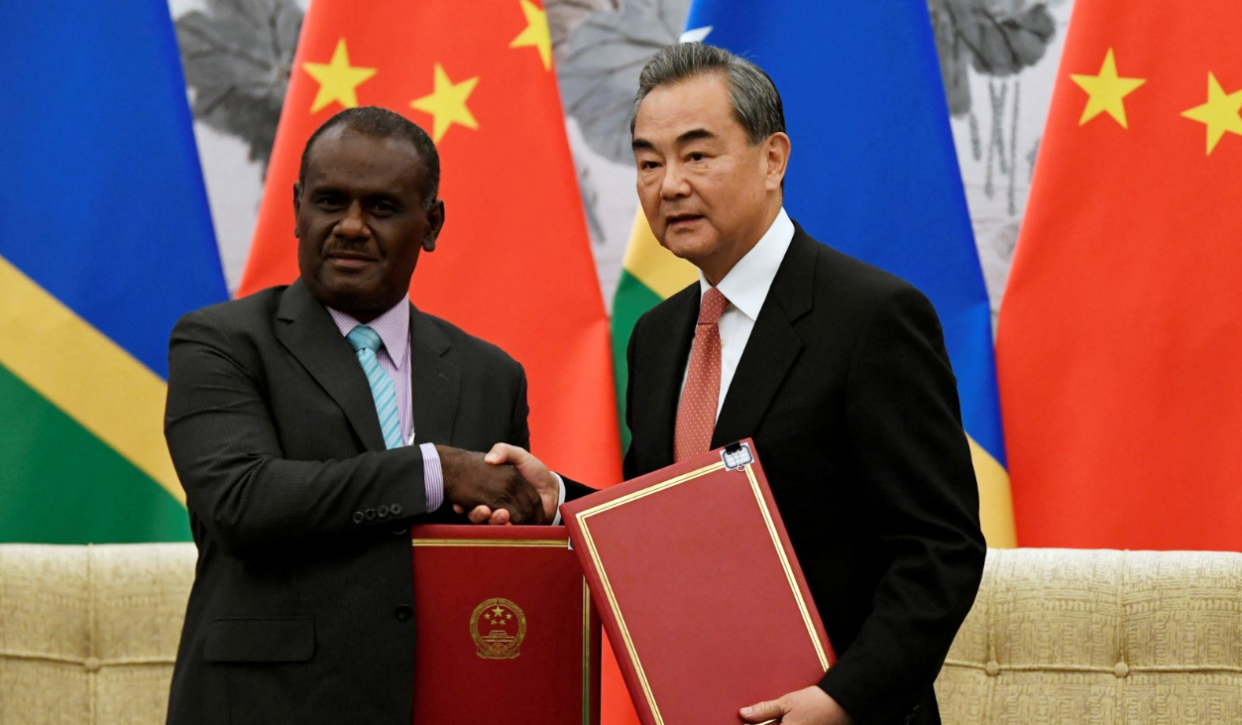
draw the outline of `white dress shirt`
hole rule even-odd
[[[782,207],[772,224],[751,250],[737,262],[716,287],[728,301],[718,323],[721,346],[721,378],[716,415],[718,419],[725,398],[755,323],[782,261],[792,241],[795,231],[793,223]],[[700,270],[699,277],[701,295],[712,287]],[[682,387],[683,391],[687,374],[683,371]]]

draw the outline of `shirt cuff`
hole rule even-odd
[[[551,472],[557,479],[559,487],[559,495],[555,515],[553,520],[550,525],[556,526],[561,524],[561,520],[560,507],[566,502],[566,487],[561,476],[555,472]]]
[[[444,499],[444,485],[442,467],[439,456],[434,444],[430,443],[424,443],[419,446],[423,456],[424,468],[424,482],[426,495],[427,513],[437,510],[442,504]],[[564,497],[564,488],[562,482],[562,502]]]

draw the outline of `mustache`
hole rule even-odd
[[[321,254],[325,257],[336,256],[344,256],[363,257],[371,259],[377,258],[379,255],[368,249],[366,244],[353,244],[333,243],[322,248]]]

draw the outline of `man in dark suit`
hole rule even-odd
[[[698,266],[701,280],[648,311],[634,327],[628,351],[628,424],[633,437],[624,465],[629,479],[745,437],[754,439],[780,512],[839,660],[818,684],[742,710],[745,720],[818,725],[830,723],[939,723],[932,683],[977,591],[985,555],[972,462],[961,422],[956,388],[936,314],[924,296],[906,282],[818,243],[789,219],[783,208],[783,179],[790,152],[779,94],[769,78],[754,65],[717,48],[690,42],[665,48],[643,70],[632,127],[640,203],[660,244]],[[503,446],[493,460],[513,460],[534,480],[542,474],[534,458]]]
[[[171,690],[169,723],[410,723],[415,619],[408,526],[417,521],[452,519],[449,507],[495,506],[520,523],[551,521],[562,490],[538,493],[510,466],[488,466],[479,453],[498,440],[528,446],[526,382],[522,368],[503,351],[411,306],[406,296],[420,251],[432,251],[444,220],[444,204],[436,198],[439,170],[435,148],[423,130],[388,110],[371,108],[346,110],[325,123],[308,141],[294,198],[300,277],[296,282],[189,314],[178,323],[172,337],[165,436],[184,489],[199,556]]]

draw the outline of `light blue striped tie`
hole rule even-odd
[[[348,341],[355,351],[369,383],[387,449],[402,447],[401,423],[394,386],[390,377],[378,362],[376,353],[382,344],[380,336],[371,327],[360,325],[350,331],[347,336]]]

